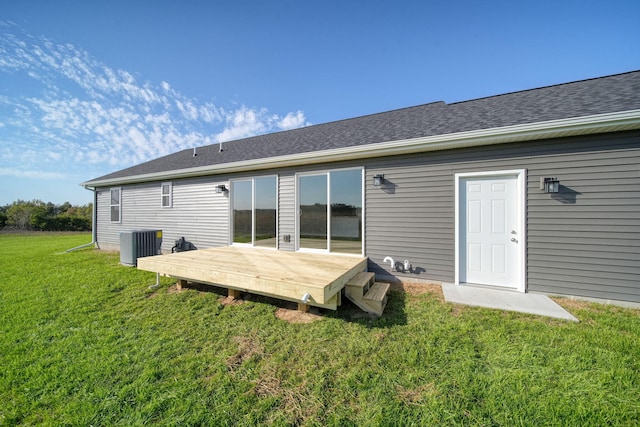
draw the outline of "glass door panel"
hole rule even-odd
[[[233,243],[252,243],[252,181],[234,181],[231,193],[233,210]]]
[[[331,220],[330,227],[331,233],[330,248],[331,252],[362,254],[362,169],[355,170],[333,171],[330,174]]]
[[[275,248],[277,243],[276,234],[277,186],[277,182],[276,177],[255,178],[255,237],[254,244],[255,246]]]
[[[327,213],[328,195],[327,174],[320,175],[299,176],[298,199],[299,221],[299,248],[328,250],[327,235]]]

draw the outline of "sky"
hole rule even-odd
[[[92,194],[79,183],[149,160],[187,148],[439,101],[455,102],[640,69],[640,2],[636,0],[438,1],[261,0],[209,1],[175,0],[136,1],[0,0],[0,207],[20,199],[81,205],[92,202]]]

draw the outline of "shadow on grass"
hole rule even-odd
[[[334,317],[352,323],[356,323],[371,328],[385,328],[407,324],[406,305],[407,293],[396,290],[391,290],[388,295],[388,302],[381,317],[367,313],[363,311],[348,299],[343,297],[342,304],[337,311],[327,313],[328,317]]]
[[[310,312],[321,317],[341,319],[346,322],[355,323],[371,328],[383,328],[407,324],[407,318],[405,310],[407,295],[404,291],[391,290],[388,295],[388,302],[381,317],[363,311],[343,295],[341,304],[336,311],[314,307],[310,307]],[[186,286],[182,286],[182,291],[192,290],[205,293],[212,293],[220,296],[221,301],[225,305],[236,305],[245,302],[255,302],[270,305],[279,309],[292,310],[297,310],[297,303],[285,300],[250,293],[242,292],[233,304],[228,297],[227,288],[212,285],[193,282],[188,282]],[[170,285],[168,292],[182,292],[174,285]]]

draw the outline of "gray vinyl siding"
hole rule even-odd
[[[383,260],[387,255],[400,262],[406,259],[412,263],[414,273],[395,275],[433,281],[452,281],[454,266],[454,225],[453,216],[454,208],[453,177],[450,166],[443,167],[424,164],[427,158],[423,156],[396,160],[390,162],[381,160],[367,164],[365,188],[366,210],[365,233],[366,243],[365,252],[369,259],[369,269],[379,274],[392,274],[388,263],[383,265]],[[373,176],[378,173],[385,173],[385,186],[377,187],[372,186]]]
[[[636,132],[514,144],[503,146],[456,150],[372,161],[367,163],[367,186],[366,254],[370,257],[370,269],[378,273],[389,274],[389,265],[381,262],[388,255],[399,261],[409,258],[417,272],[397,276],[449,282],[455,280],[454,175],[460,173],[522,169],[527,171],[526,199],[527,247],[527,287],[529,291],[640,302],[640,138]],[[561,190],[557,195],[546,194],[539,189],[539,177],[554,176],[560,178]],[[389,185],[387,189],[372,187],[371,182],[375,173],[384,173]]]
[[[279,200],[278,219],[279,223],[278,232],[279,230],[278,247],[280,250],[291,251],[295,251],[296,224],[295,191],[295,173],[291,171],[279,173]],[[289,242],[284,241],[285,234],[290,237]]]
[[[119,245],[119,236],[121,232],[142,229],[159,229],[163,231],[162,251],[169,252],[178,238],[184,237],[198,248],[222,246],[227,245],[229,240],[229,195],[215,193],[215,186],[223,183],[228,185],[228,181],[209,177],[195,179],[177,180],[172,181],[172,207],[166,208],[161,207],[161,182],[121,186],[121,223],[111,223],[109,219],[109,188],[98,189],[98,226],[97,233],[99,246],[104,249],[117,249]]]
[[[113,224],[110,220],[110,195],[109,188],[98,188],[96,191],[96,224],[94,224],[97,242],[99,248],[107,250],[119,249],[118,232],[119,224]]]
[[[169,250],[177,238],[183,236],[201,248],[227,245],[229,241],[229,195],[215,193],[214,187],[231,179],[278,174],[278,246],[279,250],[294,251],[296,238],[295,173],[350,167],[365,167],[365,255],[369,257],[369,270],[380,274],[390,274],[389,264],[382,261],[388,255],[397,261],[410,260],[414,270],[410,273],[394,273],[398,277],[437,282],[453,282],[455,277],[455,209],[454,174],[526,169],[527,291],[640,302],[640,132],[620,133],[470,148],[302,167],[226,176],[216,176],[173,181],[173,208],[160,208],[160,182],[122,187],[122,224],[109,223],[109,192],[107,187],[98,193],[98,242],[102,248],[118,247],[120,232],[141,228],[158,228],[164,231],[163,251]],[[554,175],[560,179],[561,192],[554,195],[546,194],[539,189],[539,178]],[[373,187],[373,176],[379,173],[385,174],[386,186]],[[284,242],[283,235],[291,235],[290,243]]]
[[[640,168],[640,146],[638,135],[609,137],[603,141],[598,141],[592,152],[559,152],[546,156],[544,164],[536,163],[543,175],[549,175],[555,170],[563,187],[558,195],[546,195],[536,188],[536,182],[529,181],[528,225],[529,229],[528,260],[528,286],[531,291],[585,296],[589,297],[640,302]]]

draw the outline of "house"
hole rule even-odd
[[[279,250],[367,256],[369,270],[377,275],[433,283],[476,284],[515,290],[640,303],[640,71],[626,73],[449,104],[438,102],[191,149],[188,149],[82,183],[95,193],[95,244],[104,249],[118,249],[120,232],[142,228],[163,229],[163,251],[169,251],[175,240],[183,236],[200,248],[242,245]]]

